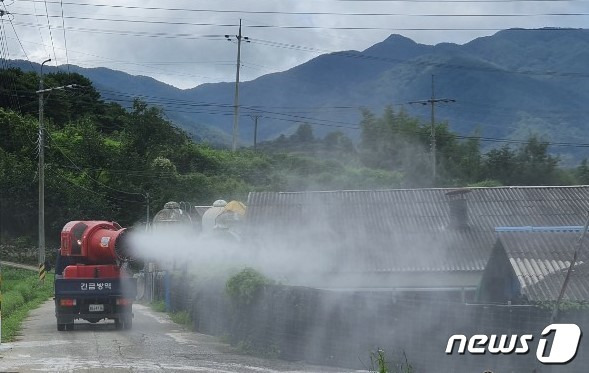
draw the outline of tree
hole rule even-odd
[[[295,142],[302,143],[310,143],[314,141],[315,140],[312,126],[309,124],[305,123],[300,125],[299,126],[294,134],[289,137],[289,139]]]
[[[548,153],[548,143],[541,141],[535,136],[531,136],[526,143],[521,146],[516,150],[511,149],[508,144],[498,149],[491,150],[486,154],[484,162],[484,178],[496,180],[505,185],[557,185],[562,184],[565,176],[559,172],[558,168],[559,158],[553,156]]]
[[[505,185],[511,185],[515,182],[518,170],[517,159],[517,154],[507,145],[505,145],[498,149],[492,149],[485,155],[484,164],[484,171],[485,179],[497,180],[498,181]]]
[[[548,152],[548,142],[540,141],[536,136],[532,135],[528,140],[525,145],[520,148],[516,159],[519,165],[519,169],[517,181],[523,185],[555,185],[559,183],[556,171],[559,161],[558,157],[551,156]]]
[[[340,131],[333,131],[335,132],[330,132],[324,137],[323,142],[328,150],[339,150],[347,152],[350,152],[354,150],[354,147],[351,139],[344,134]]]
[[[577,168],[575,174],[578,183],[584,185],[589,185],[589,167],[587,159],[583,159],[580,164]]]
[[[360,124],[362,129],[360,149],[361,161],[368,167],[393,171],[399,171],[403,173],[409,185],[422,186],[429,185],[429,157],[427,153],[427,131],[416,118],[410,117],[403,109],[396,113],[392,106],[387,106],[379,119],[366,109],[362,111],[363,118]]]

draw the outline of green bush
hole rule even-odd
[[[171,313],[170,316],[171,320],[176,323],[181,325],[190,326],[192,323],[192,319],[190,315],[187,311],[178,311],[180,312]]]
[[[226,284],[226,291],[232,301],[238,304],[250,304],[263,287],[263,286],[271,283],[271,281],[259,272],[251,268],[246,268],[229,278]]]
[[[164,301],[162,300],[157,300],[159,301],[155,301],[152,303],[150,305],[153,310],[157,312],[165,312],[166,310],[166,306]]]

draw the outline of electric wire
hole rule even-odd
[[[329,26],[307,25],[292,25],[270,24],[254,24],[246,26],[251,29],[281,29],[304,30],[340,30],[391,31],[502,31],[506,27],[388,27],[366,26]],[[78,20],[138,24],[161,25],[186,26],[215,27],[221,27],[225,28],[232,27],[239,27],[239,24],[233,23],[192,22],[172,21],[160,21],[135,19],[80,16],[69,16],[64,18]],[[29,13],[12,13],[16,15],[27,16],[34,16],[37,14]],[[61,17],[58,15],[47,15],[48,19],[51,17]],[[580,12],[577,16],[584,16]],[[553,29],[558,31],[558,28]],[[515,28],[512,30],[519,30]]]
[[[336,56],[351,58],[379,61],[398,64],[399,63],[409,64],[413,66],[435,67],[473,70],[496,73],[505,73],[520,74],[534,76],[556,76],[576,78],[588,78],[589,74],[580,72],[537,71],[531,70],[512,70],[490,66],[482,66],[464,65],[452,63],[406,60],[387,57],[369,55],[359,52],[353,52],[337,51],[304,46],[261,39],[250,38],[250,41],[254,44],[264,45],[272,47],[294,50],[305,51],[318,54],[329,53]],[[219,40],[226,40],[220,35],[207,35],[195,36],[192,34],[183,34],[153,33],[140,32],[120,30],[112,30],[81,28],[66,27],[69,30],[85,32],[113,34],[159,38],[170,38],[203,39],[212,41]],[[33,26],[33,24],[26,24],[22,23],[23,26]],[[542,31],[540,30],[526,30],[529,31]]]
[[[453,134],[451,135],[457,139],[474,140],[485,142],[512,144],[518,144],[522,145],[527,144],[530,140],[492,137],[486,136],[473,136]],[[362,126],[353,127],[334,125],[309,121],[304,121],[287,118],[283,118],[266,115],[262,115],[261,118],[269,119],[273,119],[290,122],[301,123],[299,124],[306,123],[316,126],[324,126],[344,128],[355,130],[362,130]],[[585,148],[589,148],[589,143],[563,142],[559,142],[541,141],[550,146],[564,147]],[[203,113],[207,114],[224,115],[229,116],[234,115],[230,112],[191,111],[182,111],[180,110],[176,112],[194,114]],[[398,131],[407,133],[418,134],[422,132],[428,136],[430,135],[422,131],[429,131],[429,127],[418,128],[416,131],[398,130]],[[244,117],[251,115],[251,113],[239,114]]]
[[[387,62],[398,64],[402,63],[413,66],[436,67],[458,69],[476,70],[485,72],[518,74],[536,76],[555,76],[581,78],[588,78],[589,74],[578,72],[537,71],[529,70],[512,70],[489,66],[483,66],[463,65],[451,63],[410,60],[398,59],[387,57],[369,55],[359,52],[352,52],[328,50],[311,47],[307,47],[294,44],[283,43],[267,40],[250,38],[251,43],[266,45],[271,47],[307,51],[320,54],[329,53],[333,56],[339,56],[351,58],[371,60]]]
[[[11,18],[9,16],[9,21],[14,32],[16,38],[28,62],[32,69],[34,70],[34,67],[28,56],[28,55],[22,43],[14,25]],[[6,5],[2,0],[2,4],[4,8],[5,13],[8,13],[8,11],[6,7]]]
[[[56,52],[55,53],[54,41],[53,39],[51,26],[49,16],[47,4],[46,0],[45,3],[45,8],[47,20],[47,24],[49,31],[51,42],[52,47],[55,61],[54,60],[56,68],[58,67],[58,62]]]
[[[52,55],[48,52],[46,45],[45,47],[45,41],[41,28],[41,24],[42,26],[38,13],[37,6],[37,2],[33,2],[33,7],[35,14],[36,24],[34,24],[35,28],[37,28],[41,41],[44,46],[44,49],[47,56],[48,56]]]
[[[82,172],[82,168],[77,165],[71,158],[67,156],[65,152],[57,143],[54,139],[49,131],[45,131],[51,140],[53,144],[68,161],[75,167]],[[108,189],[122,194],[144,196],[142,193],[129,192],[114,188],[99,181],[95,179],[88,175],[85,175],[90,179],[102,186]]]
[[[66,63],[68,74],[70,74],[70,70],[69,59],[67,44],[66,32],[64,14],[63,6],[63,2],[64,1],[60,0],[61,13],[62,21],[63,34],[65,51],[66,59]]]
[[[260,109],[260,106],[254,107],[243,106],[244,109],[251,109],[251,111],[242,113],[242,116],[248,116],[254,113],[258,114],[262,113],[261,117],[263,118],[296,123],[307,123],[312,125],[344,128],[356,130],[363,129],[359,126],[352,126],[350,123],[296,115],[292,114]],[[192,114],[201,113],[215,115],[233,115],[230,111],[232,104],[204,102],[196,103],[190,101],[174,100],[179,108],[185,107],[187,108],[196,107],[201,110],[174,110],[175,112]],[[480,136],[467,136],[455,134],[454,136],[459,139],[472,139],[486,142],[490,142],[512,144],[526,144],[528,140]],[[119,95],[119,97],[108,99],[116,102],[131,103],[137,96],[132,94],[111,90],[110,93]],[[151,104],[163,105],[170,102],[166,98],[142,95],[138,97]],[[566,142],[546,142],[549,146],[570,147],[589,147],[588,143]],[[347,109],[353,107],[349,106],[343,106]],[[117,190],[118,192],[129,193],[123,191]],[[214,110],[210,110],[211,106]]]
[[[106,8],[132,10],[168,11],[202,13],[239,14],[287,15],[302,15],[307,16],[311,15],[348,16],[354,16],[358,17],[367,16],[373,17],[386,16],[437,17],[513,17],[552,16],[584,16],[589,15],[589,13],[579,12],[575,12],[523,13],[519,14],[507,13],[485,14],[438,14],[434,13],[428,14],[397,13],[383,12],[349,12],[288,11],[248,10],[250,9],[226,9],[163,7],[140,6],[113,4],[107,4],[89,3],[65,1],[47,1],[48,3],[63,4],[74,6]],[[473,3],[494,2],[492,1],[438,1],[437,2],[448,2]],[[21,2],[39,2],[39,0],[21,0]],[[424,3],[427,1],[418,1],[418,3]]]
[[[6,26],[3,19],[1,19],[0,26],[0,36],[2,40],[0,42],[0,49],[2,64],[4,70],[8,70],[8,62],[10,59],[10,54],[7,37],[6,30]],[[9,99],[12,103],[12,106],[20,111],[21,111],[20,101],[18,96],[16,80],[9,71],[6,71],[7,78],[8,82],[12,87],[13,91],[10,92]]]
[[[72,185],[89,193],[108,199],[115,201],[122,202],[139,204],[143,204],[143,202],[141,201],[134,201],[120,198],[108,195],[109,194],[103,194],[99,193],[96,191],[89,188],[87,188],[73,181],[62,175],[58,172],[56,172],[55,175]]]
[[[208,35],[200,35],[193,33],[178,33],[156,32],[150,32],[126,30],[120,30],[99,28],[83,28],[68,26],[65,28],[70,31],[75,31],[85,33],[132,36],[154,38],[179,39],[179,38],[187,40],[225,40],[224,35],[218,35],[214,34]],[[36,27],[36,24],[28,22],[16,22],[17,25],[25,27]],[[59,28],[62,26],[56,26],[53,28]]]

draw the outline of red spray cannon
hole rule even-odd
[[[66,224],[63,229],[61,235],[61,255],[83,264],[118,264],[120,262],[129,260],[129,247],[126,237],[127,230],[115,222],[99,221],[73,221]]]

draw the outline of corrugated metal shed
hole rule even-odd
[[[567,271],[573,257],[575,245],[580,233],[548,232],[499,232],[498,241],[507,256],[520,285],[522,294],[526,296],[529,301],[553,301],[557,299]],[[582,243],[582,248],[571,276],[564,299],[576,301],[589,301],[589,241],[587,237]]]
[[[403,189],[368,191],[282,192],[254,192],[249,195],[246,219],[248,236],[260,241],[278,235],[294,250],[306,244],[314,243],[316,250],[333,246],[338,250],[340,263],[334,263],[340,270],[372,271],[483,271],[496,239],[495,226],[576,226],[583,223],[585,213],[589,208],[589,186],[571,187],[519,187],[473,188],[465,196],[468,202],[469,228],[464,230],[450,228],[449,220],[448,193],[456,190],[446,188],[424,189]]]

